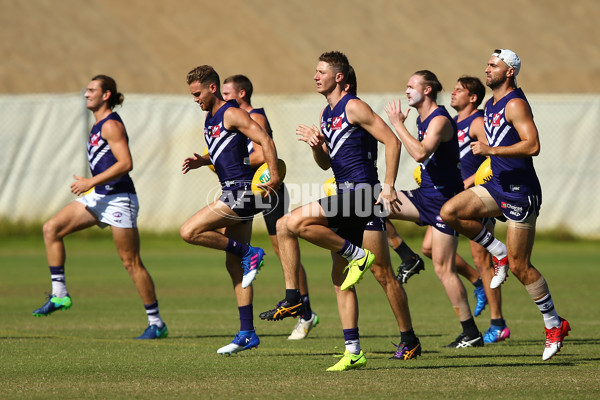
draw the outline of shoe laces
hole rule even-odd
[[[546,342],[545,347],[549,347],[553,344],[560,342],[561,338],[561,326],[549,329],[546,329]]]
[[[406,343],[402,342],[398,344],[391,342],[397,349],[394,355],[394,357],[399,358],[404,356],[405,351],[409,350],[408,349],[408,345],[407,347]]]

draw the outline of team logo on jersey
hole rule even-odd
[[[334,130],[338,130],[342,129],[342,121],[343,123],[342,117],[334,117],[332,121],[332,129]]]
[[[492,127],[500,127],[502,115],[499,113],[494,113],[492,116]]]
[[[466,134],[466,131],[464,130],[459,130],[458,133],[458,139],[459,143],[464,143]]]
[[[221,133],[220,126],[218,125],[216,126],[214,126],[210,127],[211,132],[210,136],[214,138],[215,137],[220,137]]]
[[[99,145],[99,141],[100,135],[98,134],[92,134],[90,137],[90,138],[89,142],[91,146],[97,146]]]
[[[122,217],[122,213],[117,211],[118,212],[114,212],[113,215],[116,218],[118,218]]]

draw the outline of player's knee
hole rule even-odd
[[[395,280],[391,266],[389,266],[386,268],[375,263],[371,266],[371,271],[375,279],[378,281],[381,286],[385,288],[391,280]]]
[[[290,214],[286,216],[285,215],[286,222],[285,226],[286,226],[287,231],[297,235],[302,231],[304,227],[304,223],[303,219],[301,215]]]
[[[457,208],[452,200],[448,200],[442,207],[440,211],[440,216],[445,223],[449,223],[452,221],[456,221],[458,218]]]
[[[42,230],[43,228],[43,234],[45,239],[53,239],[57,238],[58,234],[58,226],[53,219],[51,219],[44,224]]]
[[[424,246],[424,244],[421,249],[422,254],[428,258],[432,259],[432,248],[428,246]]]
[[[193,227],[188,224],[184,224],[180,229],[180,235],[183,240],[187,242],[192,242],[195,236],[195,229],[193,229]]]

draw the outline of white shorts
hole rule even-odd
[[[139,207],[138,199],[136,194],[122,193],[111,195],[101,195],[93,191],[76,200],[84,205],[99,221],[99,225],[102,229],[108,225],[123,228],[137,228],[137,218]]]

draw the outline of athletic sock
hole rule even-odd
[[[228,244],[224,251],[234,254],[242,258],[247,254],[250,248],[251,247],[247,244],[243,244],[236,241],[230,238]]]
[[[345,258],[349,261],[351,261],[355,259],[359,259],[365,256],[365,251],[361,248],[352,244],[352,243],[345,239],[344,247],[336,253]]]
[[[491,318],[490,323],[492,326],[501,327],[505,327],[506,325],[506,323],[504,319],[503,318],[499,318],[497,319],[492,319]]]
[[[309,321],[312,316],[312,312],[310,304],[310,300],[308,294],[309,293],[301,295],[301,299],[304,306],[305,311],[302,317],[305,321]]]
[[[286,289],[286,293],[285,298],[288,302],[295,304],[296,304],[301,301],[300,289]]]
[[[461,321],[462,329],[463,327],[463,332],[468,336],[472,338],[475,338],[479,336],[479,331],[476,325],[473,317],[471,317],[471,318],[465,321]]]
[[[238,307],[240,322],[240,331],[245,331],[254,330],[253,319],[253,305],[249,303],[249,305]]]
[[[474,287],[478,287],[483,286],[483,283],[481,277],[479,277],[476,281],[472,283]]]
[[[164,326],[164,322],[163,322],[161,317],[159,311],[158,301],[148,305],[144,305],[147,316],[149,325],[156,325],[160,329]]]
[[[410,259],[415,259],[416,255],[408,245],[403,241],[402,241],[400,245],[397,247],[393,249],[400,257],[403,263]]]
[[[359,354],[361,350],[359,336],[359,332],[358,326],[357,328],[347,329],[343,329],[343,333],[345,341],[345,349],[351,353],[355,355]]]
[[[52,295],[60,298],[65,297],[68,293],[66,286],[64,266],[49,266],[51,276],[52,286]]]
[[[413,329],[408,330],[410,331],[400,332],[401,342],[401,343],[412,344],[413,344],[419,341],[415,334]]]
[[[553,301],[550,293],[538,300],[534,300],[539,309],[542,313],[544,319],[545,327],[548,329],[559,327],[561,323],[560,318],[557,313],[554,307]]]
[[[490,232],[484,227],[472,240],[485,248],[494,256],[499,259],[501,259],[507,256],[506,246],[502,242],[495,238],[491,232]]]

